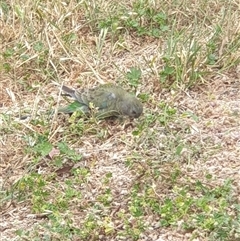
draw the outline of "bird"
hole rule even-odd
[[[83,113],[88,114],[92,112],[96,112],[96,116],[100,118],[104,118],[114,116],[128,116],[131,118],[139,118],[143,111],[143,106],[140,100],[133,95],[129,93],[119,86],[112,84],[103,84],[94,88],[82,89],[78,89],[80,90],[70,88],[64,85],[62,87],[63,94],[71,97],[75,100],[70,106],[63,108],[58,112],[70,113],[80,109]]]

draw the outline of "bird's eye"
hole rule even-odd
[[[135,110],[132,110],[132,114],[134,117],[137,113]]]

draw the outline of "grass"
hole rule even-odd
[[[0,36],[1,40],[0,69],[1,100],[0,111],[1,170],[0,174],[1,232],[4,240],[158,240],[240,240],[239,171],[240,150],[239,145],[239,65],[240,61],[239,6],[238,1],[152,1],[146,0],[124,1],[53,1],[39,1],[1,0],[0,5]],[[51,117],[46,114],[48,110],[57,108],[66,103],[57,86],[63,84],[77,88],[87,88],[104,83],[115,83],[138,96],[144,104],[144,114],[138,119],[133,121],[125,118],[98,120],[92,116],[87,119],[76,112],[72,116],[55,114]],[[30,119],[20,120],[17,116],[30,115]]]

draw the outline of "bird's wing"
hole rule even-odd
[[[97,107],[100,109],[98,110],[105,109],[106,109],[112,106],[113,108],[116,104],[117,98],[117,94],[113,91],[110,89],[109,89],[102,87],[95,87],[97,88],[87,90],[81,94],[81,97],[84,103],[86,103],[88,106],[91,102],[95,107]]]
[[[75,100],[74,102],[69,104],[69,105],[62,107],[61,106],[58,110],[58,113],[62,113],[69,114],[76,112],[74,111],[79,111],[86,114],[87,113],[89,113],[89,108],[85,105],[81,104],[79,101]]]
[[[91,103],[100,110],[111,108],[114,109],[118,100],[118,95],[117,90],[113,89],[115,88],[110,88],[106,85],[102,86],[100,86],[92,89],[88,89],[76,90],[70,88],[66,86],[63,86],[62,89],[64,93],[70,96],[82,104],[87,106]]]

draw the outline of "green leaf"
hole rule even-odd
[[[129,81],[129,82],[131,85],[136,87],[137,86],[138,86],[140,78],[141,78],[141,70],[137,68],[133,67],[132,67],[128,73],[127,71],[126,77]]]
[[[52,144],[49,142],[44,138],[40,138],[39,140],[39,144],[38,142],[34,147],[35,152],[42,156],[45,156],[49,154],[52,149]]]
[[[179,156],[181,153],[183,149],[183,145],[181,144],[177,146],[175,154]]]
[[[62,142],[60,142],[59,144],[58,142],[58,147],[61,153],[61,154],[65,154],[68,158],[74,161],[79,161],[82,157],[83,156],[75,152],[77,151],[70,149],[66,143]]]
[[[36,42],[33,46],[33,49],[38,52],[41,52],[43,50],[44,44],[40,41]]]

